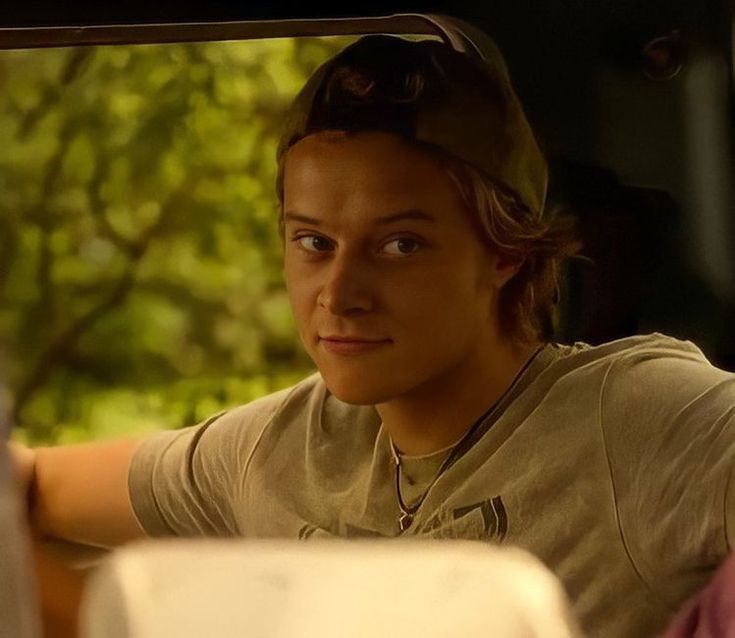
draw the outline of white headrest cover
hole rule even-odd
[[[228,638],[257,637],[280,638],[454,637],[565,638],[576,635],[570,624],[564,595],[555,578],[534,558],[518,550],[502,550],[478,543],[438,541],[427,542],[403,541],[263,542],[241,541],[151,541],[118,551],[93,579],[84,604],[83,638]]]

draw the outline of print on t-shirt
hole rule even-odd
[[[499,543],[505,538],[508,530],[508,516],[501,497],[497,495],[489,499],[448,511],[439,512],[424,525],[419,533],[438,538],[457,538],[481,540],[493,540]]]
[[[505,538],[508,528],[508,519],[506,510],[500,495],[474,504],[436,513],[425,525],[417,527],[417,536],[425,535],[437,538],[471,538],[477,540],[493,540],[499,543]],[[347,524],[343,535],[348,538],[373,538],[382,536],[379,532]],[[330,532],[314,525],[306,524],[299,529],[298,540],[307,540],[314,536],[334,536]]]

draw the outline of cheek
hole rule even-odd
[[[412,286],[405,287],[397,294],[392,295],[394,308],[400,308],[400,314],[405,328],[424,340],[442,340],[449,338],[455,339],[462,334],[470,335],[486,328],[492,316],[494,292],[490,286],[478,284],[477,278],[459,269],[448,268],[441,271],[436,271],[418,281]]]
[[[395,302],[416,313],[425,313],[430,320],[431,314],[452,314],[466,310],[470,312],[479,302],[481,297],[487,296],[487,291],[478,284],[478,278],[474,272],[460,264],[447,263],[440,267],[435,267],[413,274],[410,280],[404,281],[391,292]]]
[[[284,274],[287,293],[290,305],[300,331],[307,322],[316,298],[316,294],[314,290],[313,278],[310,278],[295,268],[290,268],[287,262],[284,270]]]

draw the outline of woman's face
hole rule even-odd
[[[285,232],[285,274],[290,301],[304,346],[319,369],[330,391],[343,401],[358,404],[384,403],[441,383],[460,368],[491,357],[499,339],[497,327],[497,298],[499,289],[513,273],[498,265],[497,257],[484,245],[451,179],[430,155],[388,133],[372,132],[349,135],[327,132],[308,136],[291,148],[285,160],[283,211]]]

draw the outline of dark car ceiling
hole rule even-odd
[[[725,4],[709,1],[697,2],[690,0],[546,0],[518,0],[513,2],[421,1],[406,2],[377,0],[354,0],[349,3],[313,2],[190,2],[167,0],[151,3],[138,0],[113,3],[95,3],[40,1],[30,2],[7,2],[0,6],[0,22],[3,26],[120,24],[129,23],[314,18],[337,16],[348,17],[412,12],[427,13],[445,13],[467,18],[506,15],[530,25],[548,22],[587,29],[610,22],[655,23],[667,19],[717,23]],[[721,7],[719,16],[715,14],[717,4]]]
[[[726,0],[530,0],[463,2],[349,2],[338,8],[334,3],[236,2],[107,2],[90,6],[55,2],[0,3],[0,27],[208,22],[376,16],[404,13],[448,14],[462,19],[491,34],[505,54],[517,89],[552,164],[552,190],[556,202],[570,205],[580,217],[586,248],[595,264],[572,268],[567,281],[568,306],[563,314],[561,336],[598,341],[634,332],[661,330],[698,341],[720,363],[735,367],[735,231],[732,188],[732,93],[731,6]],[[663,53],[682,63],[681,72],[667,80],[657,67]],[[645,55],[646,45],[661,39],[664,44]]]

